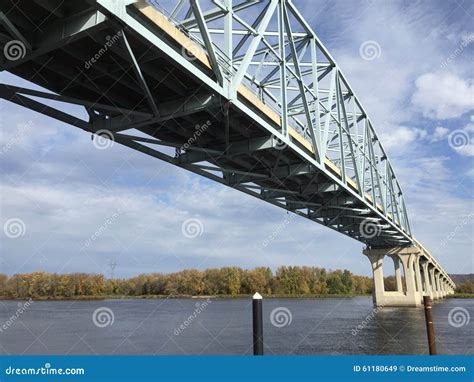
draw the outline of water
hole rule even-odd
[[[252,354],[251,303],[248,299],[213,300],[207,305],[198,310],[195,304],[203,304],[206,300],[188,299],[150,300],[119,300],[91,301],[44,301],[34,302],[16,319],[9,319],[18,310],[18,301],[0,301],[0,354],[237,354]],[[427,345],[423,308],[386,308],[374,313],[371,299],[366,297],[339,299],[264,299],[264,334],[265,354],[427,354]],[[460,313],[456,318],[466,319],[474,313],[474,299],[448,299],[434,304],[433,308],[438,354],[473,354],[474,335],[471,322],[461,327],[451,326],[448,317],[455,307]],[[98,324],[109,326],[99,327],[93,323],[93,313],[97,308],[110,308],[113,315],[113,325],[108,311],[98,317]],[[273,310],[278,308],[281,314],[274,317],[274,327],[270,317]],[[186,323],[185,319],[194,314],[195,318]],[[278,327],[286,322],[290,325]]]

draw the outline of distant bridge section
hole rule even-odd
[[[0,41],[5,55],[1,67],[50,91],[46,92],[0,84],[0,97],[198,174],[271,203],[364,243],[374,274],[376,304],[419,305],[424,294],[440,297],[452,292],[455,286],[450,277],[427,250],[413,237],[402,190],[389,159],[366,112],[334,59],[290,0],[182,0],[144,1],[86,0],[63,2],[58,0],[21,2],[0,0]],[[386,254],[393,258],[398,282],[397,295],[384,290],[381,264]],[[88,116],[86,121],[52,106],[50,100],[84,106]]]

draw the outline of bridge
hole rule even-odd
[[[370,261],[374,279],[374,304],[420,306],[423,294],[438,299],[454,292],[455,284],[429,251],[413,236],[402,190],[391,163],[367,114],[338,65],[291,0],[164,0],[147,2],[130,0],[80,0],[69,2],[54,0],[11,1],[0,0],[0,43],[4,56],[0,67],[47,90],[40,91],[0,83],[0,98],[84,130],[98,140],[111,140],[243,192],[320,224],[365,244],[364,254]],[[385,291],[382,263],[389,258],[393,259],[397,291]],[[63,111],[66,104],[82,106],[85,118]]]

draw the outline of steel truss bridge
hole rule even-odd
[[[371,121],[338,65],[291,0],[162,0],[149,2],[129,0],[80,0],[76,1],[44,0],[20,1],[0,0],[0,45],[4,53],[1,69],[33,82],[48,91],[41,91],[0,84],[0,97],[6,100],[165,161],[280,207],[365,243],[369,252],[398,249],[399,254],[408,250],[414,260],[403,264],[406,279],[412,268],[416,293],[449,294],[455,286],[448,274],[412,234],[402,189]],[[83,106],[88,118],[80,118],[51,105],[60,103]],[[405,281],[398,291],[406,296],[412,282]],[[371,259],[375,276],[377,260]]]

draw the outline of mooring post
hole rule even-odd
[[[263,355],[263,324],[262,301],[262,296],[258,293],[253,294],[252,308],[253,306],[253,343],[254,355]]]
[[[426,323],[428,340],[429,347],[429,351],[430,355],[436,355],[436,342],[433,323],[432,312],[432,301],[430,296],[423,296]]]

